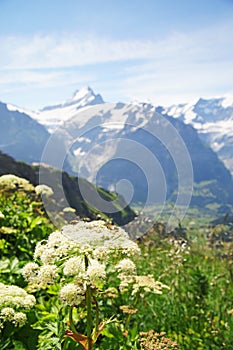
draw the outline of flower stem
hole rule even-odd
[[[94,338],[96,341],[97,336],[96,338],[97,334],[99,325],[99,311],[98,302],[95,296],[93,296],[93,300],[95,305],[95,310],[96,314],[95,321]]]
[[[92,332],[92,297],[91,288],[89,284],[87,284],[86,289],[86,299],[87,317],[87,328],[88,346],[88,350],[91,350],[92,346],[92,336],[91,338]],[[86,271],[88,267],[88,259],[86,255],[85,256],[85,267]]]
[[[69,313],[69,317],[70,329],[71,329],[73,333],[78,334],[78,333],[74,324],[73,319],[73,306],[70,306]]]
[[[132,315],[130,314],[128,314],[128,316],[126,320],[124,329],[127,330],[129,325],[130,320]],[[133,304],[133,307],[136,307],[137,304],[139,299],[139,293],[137,293],[136,297]]]

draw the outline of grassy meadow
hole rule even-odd
[[[85,247],[70,244],[65,238],[55,234],[57,241],[49,246],[53,232],[57,230],[50,222],[44,211],[39,192],[30,183],[18,182],[15,187],[0,181],[0,322],[0,350],[16,349],[20,350],[89,349],[103,350],[144,349],[233,350],[233,226],[229,223],[221,223],[211,227],[208,223],[208,215],[199,213],[190,213],[171,234],[166,233],[164,223],[154,221],[150,219],[149,229],[141,236],[139,227],[144,227],[142,222],[130,227],[133,237],[138,237],[137,246],[128,242],[128,238],[111,224],[93,224],[93,239],[100,234],[100,227],[106,232],[106,237],[113,237],[115,248],[109,247],[107,257],[101,246],[94,249],[85,243]],[[85,264],[80,263],[80,271],[75,275],[76,266],[72,262],[79,261],[80,257],[84,258]],[[91,232],[91,223],[82,222],[82,232]],[[60,213],[65,225],[69,220],[69,210]],[[79,290],[84,284],[85,288],[77,295],[67,287],[76,286]]]

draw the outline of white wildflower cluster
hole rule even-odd
[[[170,288],[166,285],[158,281],[155,281],[154,277],[152,275],[148,275],[146,276],[135,276],[133,284],[133,288],[132,295],[134,295],[141,291],[148,292],[156,294],[162,294],[162,290],[165,288],[168,289]]]
[[[34,256],[35,262],[30,262],[23,268],[22,273],[31,290],[39,289],[43,289],[61,280],[70,282],[72,279],[83,283],[83,290],[87,283],[97,288],[102,288],[106,278],[110,256],[113,255],[115,260],[123,259],[118,265],[111,269],[127,276],[134,274],[136,268],[133,262],[129,258],[129,256],[141,253],[137,244],[130,240],[127,233],[123,229],[113,226],[109,229],[104,221],[85,222],[81,221],[76,224],[64,226],[61,232],[53,232],[47,239],[40,242],[36,245]]]
[[[74,275],[81,277],[85,274],[85,265],[83,257],[79,256],[75,256],[70,258],[64,263],[63,267],[64,265],[63,271],[64,275],[69,276],[76,276]]]
[[[133,261],[128,258],[126,258],[122,260],[116,265],[116,269],[119,271],[120,275],[131,276],[135,275],[136,271],[136,267]]]
[[[128,276],[123,274],[119,274],[120,282],[119,288],[122,293],[128,292],[130,289],[133,296],[140,292],[141,293],[145,292],[157,294],[162,294],[162,290],[165,288],[168,289],[170,288],[166,285],[158,281],[156,281],[152,275],[143,276],[137,275]]]
[[[0,282],[0,305],[3,306],[22,307],[26,309],[29,309],[34,306],[34,305],[36,301],[34,296],[29,294],[23,289],[17,286],[13,285],[6,285]]]
[[[105,222],[101,220],[96,220],[98,221],[86,222],[81,221],[74,225],[68,225],[64,226],[62,230],[62,234],[71,240],[72,240],[85,252],[90,253],[93,257],[105,259],[109,254],[119,252],[128,256],[133,256],[140,253],[140,249],[136,243],[130,240],[128,235],[122,228],[115,226],[108,228]]]
[[[47,197],[49,197],[53,195],[54,193],[51,187],[48,186],[44,184],[40,184],[42,185],[38,185],[35,187],[35,191],[37,195],[41,195]]]
[[[54,284],[59,276],[58,273],[58,269],[56,265],[48,264],[47,264],[40,266],[38,264],[34,263],[27,263],[22,270],[22,272],[23,276],[26,281],[29,282],[29,286],[32,290],[37,289],[44,289],[48,286]]]
[[[23,289],[17,286],[11,285],[6,285],[0,282],[0,327],[3,327],[4,323],[8,321],[12,323],[17,326],[25,325],[27,319],[25,314],[22,310],[28,310],[33,307],[36,301],[34,296],[29,294]]]
[[[81,304],[85,299],[85,291],[82,287],[77,284],[73,283],[70,283],[65,285],[61,288],[59,296],[61,300],[64,305],[75,306],[77,306]]]
[[[83,261],[80,257],[73,257],[65,262],[63,271],[65,275],[71,276],[72,275],[77,277],[74,279],[73,283],[69,283],[62,287],[59,295],[61,300],[64,305],[74,306],[78,306],[84,301],[85,297],[86,283],[87,283],[97,288],[101,287],[104,282],[106,277],[106,273],[105,266],[98,261],[91,258],[88,263],[88,267],[85,269],[84,259]]]
[[[161,282],[156,282],[152,276],[137,276],[135,263],[130,258],[140,253],[137,244],[130,240],[127,233],[123,229],[113,226],[107,227],[105,222],[101,221],[85,222],[81,221],[73,225],[72,224],[64,226],[61,232],[54,232],[47,239],[37,244],[34,255],[36,262],[28,263],[23,269],[23,276],[29,283],[29,287],[36,289],[42,289],[54,283],[61,282],[63,286],[60,291],[60,299],[64,305],[76,306],[81,304],[84,299],[87,285],[97,289],[102,289],[106,281],[107,273],[116,273],[120,281],[119,287],[122,292],[131,290],[133,295],[141,291],[148,291],[159,294],[165,286]]]
[[[6,174],[8,175],[4,175],[0,176],[0,189],[2,188],[8,190],[16,190],[20,189],[25,191],[28,192],[34,191],[34,187],[29,181],[25,179],[11,174]]]
[[[4,307],[6,308],[2,308],[0,312],[0,328],[3,328],[5,322],[10,322],[14,324],[16,326],[22,326],[26,323],[27,319],[26,315],[22,312],[18,312],[14,310],[15,309],[8,307]]]
[[[74,242],[70,240],[59,232],[54,232],[49,236],[48,240],[46,240],[39,242],[36,246],[34,256],[35,259],[40,259],[43,264],[53,264],[57,262],[61,259],[70,255],[71,251],[77,248],[77,244]]]
[[[87,278],[89,283],[97,287],[100,287],[104,282],[106,278],[106,266],[98,261],[93,259],[91,259],[86,272],[86,278]]]
[[[0,219],[4,219],[5,217],[5,216],[0,210]]]
[[[127,292],[129,289],[132,290],[132,296],[140,292],[148,292],[158,294],[162,294],[162,289],[165,288],[169,289],[169,287],[158,281],[155,281],[154,277],[151,275],[144,276],[136,275],[136,267],[134,263],[129,259],[124,259],[118,263],[116,267],[119,272],[118,277],[120,279],[120,283],[119,287],[122,293]]]

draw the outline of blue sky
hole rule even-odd
[[[70,97],[74,91],[88,84],[107,101],[112,102],[119,101],[128,102],[132,100],[151,101],[157,105],[166,105],[185,102],[201,97],[214,97],[233,92],[233,0],[117,0],[91,0],[87,1],[71,0],[41,0],[37,1],[15,0],[0,0],[0,100],[28,108],[35,109],[62,101]]]

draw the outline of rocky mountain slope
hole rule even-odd
[[[49,138],[50,135],[46,128],[33,119],[27,114],[21,111],[17,110],[13,110],[6,104],[0,102],[0,150],[14,157],[15,158],[28,163],[39,162],[41,158],[44,147]]]

